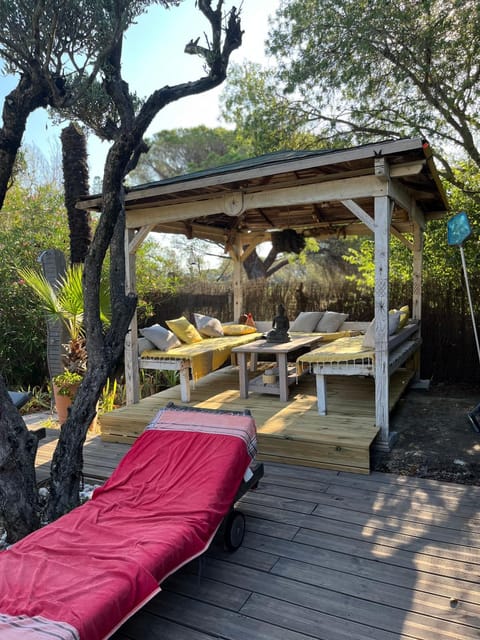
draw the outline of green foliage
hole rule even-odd
[[[0,286],[2,293],[0,304],[0,369],[11,388],[41,384],[46,374],[46,326],[39,302],[30,293],[18,276],[18,270],[36,263],[41,252],[50,248],[57,248],[65,251],[68,246],[68,230],[61,192],[50,184],[27,189],[16,184],[9,190],[2,212],[2,225],[0,225],[0,249],[2,257],[0,264]]]
[[[222,115],[225,121],[235,124],[237,138],[245,148],[250,150],[250,156],[265,154],[284,149],[315,149],[319,147],[318,139],[310,130],[305,113],[306,106],[303,102],[290,99],[283,94],[274,70],[262,69],[259,64],[248,63],[243,66],[233,65],[229,74],[222,97]]]
[[[278,10],[269,41],[270,51],[278,60],[277,81],[281,82],[293,102],[302,101],[309,122],[316,121],[319,133],[326,138],[333,135],[350,144],[395,136],[423,135],[442,150],[443,171],[451,182],[455,177],[446,157],[454,149],[480,166],[480,152],[478,147],[480,90],[478,67],[478,51],[480,47],[480,4],[473,0],[433,0],[397,3],[380,0],[286,0]]]
[[[72,372],[67,370],[60,374],[56,376],[52,379],[55,386],[58,390],[59,395],[67,396],[73,399],[72,388],[77,386],[82,382],[83,376],[78,373]]]
[[[22,415],[32,414],[31,413],[50,410],[51,406],[51,394],[45,386],[36,385],[36,386],[17,389],[20,391],[29,393],[31,397],[27,403],[19,410]]]
[[[347,280],[355,282],[361,291],[365,293],[373,291],[375,283],[374,242],[372,239],[361,239],[358,247],[349,247],[344,257],[345,261],[356,268],[356,272],[345,276]],[[391,237],[390,248],[390,281],[399,284],[403,284],[411,281],[412,277],[412,254],[409,249],[394,237]]]
[[[148,370],[140,369],[140,394],[141,398],[150,397],[150,396],[174,385],[179,384],[179,373],[175,371],[165,370],[166,371],[156,370]]]
[[[150,148],[147,154],[142,155],[136,168],[128,177],[134,184],[139,184],[185,174],[238,161],[251,155],[251,150],[237,139],[235,132],[220,127],[210,128],[202,125],[196,127],[165,130],[155,133],[151,139],[146,140]]]
[[[63,360],[66,371],[72,374],[84,375],[87,367],[87,355],[83,320],[84,316],[83,264],[75,264],[68,267],[64,275],[60,277],[53,287],[44,275],[28,267],[19,270],[19,276],[34,293],[39,300],[43,310],[50,320],[59,320],[65,327],[69,336],[69,340]],[[111,318],[110,301],[108,292],[105,282],[101,282],[100,291],[100,319],[104,325],[109,324]]]
[[[156,291],[172,294],[176,293],[183,282],[182,271],[177,253],[165,238],[160,234],[155,234],[154,238],[149,238],[144,242],[137,253],[136,271],[137,281],[138,305],[144,317],[148,319],[152,314],[152,307],[147,301],[147,294]]]
[[[113,411],[117,405],[117,380],[114,378],[112,382],[109,378],[106,384],[102,391],[102,393],[99,402],[99,413],[101,414]]]
[[[423,279],[427,282],[433,282],[446,288],[456,287],[463,281],[463,277],[460,253],[457,247],[449,246],[447,240],[447,221],[461,210],[467,213],[472,231],[471,237],[463,244],[467,267],[470,277],[475,278],[480,258],[480,204],[470,195],[480,191],[480,175],[472,163],[463,163],[454,168],[455,175],[459,175],[468,192],[454,186],[446,184],[451,210],[450,214],[428,224],[424,234],[423,263]],[[348,279],[355,281],[362,290],[374,290],[374,241],[369,239],[363,239],[358,247],[350,248],[344,259],[357,269],[357,273],[349,276]],[[401,243],[392,236],[390,247],[390,279],[399,283],[409,282],[412,277],[412,253]]]

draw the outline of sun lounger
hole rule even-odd
[[[58,520],[33,533],[0,554],[0,638],[30,640],[66,639],[71,640],[98,640],[110,637],[120,625],[160,590],[159,584],[172,573],[207,549],[225,517],[231,522],[232,506],[240,493],[260,477],[258,467],[253,478],[250,469],[256,446],[255,425],[251,415],[245,414],[167,407],[161,411],[138,439],[103,487],[96,489],[91,500]],[[238,530],[229,540],[235,547]]]

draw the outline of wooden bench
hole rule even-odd
[[[318,348],[298,358],[297,365],[300,369],[308,365],[316,377],[316,386],[318,411],[319,415],[327,415],[327,388],[326,375],[367,376],[375,377],[375,354],[373,350],[362,347],[363,336],[358,337],[341,338],[332,345],[326,345]],[[417,322],[412,321],[396,334],[390,337],[389,342],[388,375],[390,376],[417,352],[421,343],[419,335],[419,326]]]
[[[215,338],[206,338],[200,342],[188,345],[186,344],[166,352],[145,348],[145,338],[139,339],[139,365],[140,369],[164,370],[176,371],[179,373],[182,402],[190,402],[191,395],[190,380],[196,381],[209,373],[218,369],[226,363],[232,355],[232,348],[257,340],[262,336],[259,332],[238,336],[227,336]]]

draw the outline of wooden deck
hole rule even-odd
[[[229,410],[250,409],[257,425],[260,460],[361,473],[370,473],[370,449],[379,429],[375,428],[374,382],[372,378],[330,376],[328,384],[329,413],[326,417],[318,414],[314,375],[308,375],[301,378],[298,384],[291,387],[289,403],[281,402],[276,396],[251,393],[246,400],[240,398],[238,388],[238,370],[234,367],[227,367],[211,374],[200,380],[192,391],[191,406]],[[180,387],[177,386],[145,399],[137,404],[122,408],[101,417],[102,438],[107,442],[121,442],[132,443],[154,416],[160,408],[170,401],[180,403]],[[395,405],[410,380],[411,373],[400,368],[390,379],[390,409]]]
[[[199,580],[197,560],[163,583],[162,592],[148,603],[112,637],[116,640],[462,640],[480,638],[480,488],[378,473],[367,476],[267,462],[264,477],[256,491],[248,493],[238,504],[247,517],[247,533],[242,547],[231,555],[215,542],[207,553]],[[89,437],[85,447],[85,473],[97,478],[108,475],[129,446],[102,442],[99,437]],[[51,430],[39,450],[38,465],[44,474],[58,433]]]

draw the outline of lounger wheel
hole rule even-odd
[[[245,517],[243,513],[233,509],[226,517],[224,531],[224,540],[225,548],[230,551],[236,551],[241,545],[243,541],[245,533]]]

